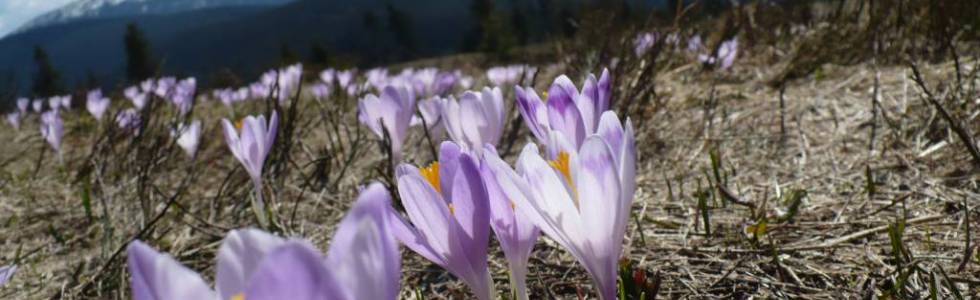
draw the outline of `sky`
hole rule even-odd
[[[60,7],[75,0],[0,0],[0,37],[6,36],[7,34],[16,29],[21,25],[29,21],[36,16]]]

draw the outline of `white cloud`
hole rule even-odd
[[[0,37],[4,36],[24,23],[39,15],[62,6],[75,0],[0,0]]]

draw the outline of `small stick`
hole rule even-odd
[[[976,168],[980,168],[980,151],[977,147],[975,142],[972,137],[972,133],[960,123],[958,119],[951,115],[949,111],[937,100],[928,88],[921,75],[916,64],[910,60],[908,63],[913,72],[913,81],[922,88],[926,100],[934,106],[956,134],[972,156]]]

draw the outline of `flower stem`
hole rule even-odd
[[[260,181],[255,181],[255,196],[251,204],[252,209],[258,220],[260,227],[267,229],[269,227],[268,220],[267,220],[265,207],[263,199],[262,186]]]

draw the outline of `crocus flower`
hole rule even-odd
[[[9,124],[15,129],[19,129],[20,123],[20,119],[21,113],[19,112],[11,112],[7,114],[6,115],[6,119]]]
[[[201,120],[194,120],[188,125],[181,124],[173,135],[177,137],[177,143],[185,152],[189,157],[194,158],[199,144],[201,129]]]
[[[30,104],[30,100],[26,98],[20,98],[16,100],[16,104],[19,111],[19,112],[23,114],[26,113]]]
[[[443,109],[442,99],[435,98],[427,100],[419,101],[418,104],[419,115],[413,118],[410,124],[412,126],[425,126],[428,130],[429,137],[434,141],[442,141],[446,132],[444,124]]]
[[[62,102],[60,98],[61,97],[55,96],[54,97],[50,97],[48,100],[48,105],[51,110],[58,110],[60,107]]]
[[[196,79],[192,77],[181,80],[174,85],[170,94],[170,101],[177,107],[180,114],[182,116],[186,115],[192,108],[196,94]]]
[[[687,47],[688,51],[693,52],[702,52],[704,47],[702,42],[701,37],[696,35],[688,39],[688,43]]]
[[[360,122],[371,129],[379,138],[384,139],[388,135],[393,162],[399,162],[402,156],[401,149],[409,127],[415,113],[415,94],[405,86],[388,86],[382,92],[380,97],[370,94],[360,100],[358,104],[358,118]]]
[[[335,69],[330,68],[323,70],[319,75],[319,79],[320,79],[322,83],[329,85],[333,85],[335,80],[337,71]]]
[[[60,106],[65,109],[70,109],[71,107],[71,102],[72,98],[70,95],[60,96]]]
[[[97,120],[101,120],[105,112],[108,108],[110,104],[110,99],[103,97],[101,90],[92,90],[87,95],[86,108],[91,115]]]
[[[56,110],[52,110],[46,112],[41,115],[41,120],[40,129],[42,137],[46,140],[53,149],[58,153],[59,157],[61,156],[61,142],[63,134],[63,122]]]
[[[526,84],[533,77],[537,70],[536,68],[524,65],[513,65],[509,66],[495,67],[489,68],[486,72],[486,77],[494,86],[507,86],[513,84],[519,84],[521,80],[524,80]]]
[[[321,100],[325,99],[329,96],[330,92],[330,86],[326,84],[322,83],[317,83],[310,87],[310,92],[316,100]]]
[[[591,73],[584,83],[580,93],[572,81],[567,76],[563,75],[555,79],[548,92],[546,102],[542,101],[533,89],[516,87],[516,97],[519,110],[526,124],[540,143],[551,146],[548,136],[550,131],[555,130],[562,134],[577,147],[583,143],[585,137],[596,132],[597,125],[601,114],[609,109],[611,89],[609,71],[605,69],[598,81]]]
[[[43,100],[39,99],[35,99],[32,103],[32,110],[33,108],[34,112],[39,113],[42,111],[43,107]]]
[[[634,52],[637,57],[641,57],[649,51],[655,44],[658,38],[659,34],[655,32],[645,32],[639,34],[634,40]]]
[[[481,173],[488,191],[490,212],[490,224],[508,262],[512,294],[515,299],[524,300],[528,299],[528,293],[526,285],[526,278],[528,271],[528,261],[540,231],[526,215],[516,209],[516,205],[505,195],[492,171],[494,169],[512,172],[507,164],[498,157],[496,150],[492,145],[486,145],[481,163]],[[504,177],[505,181],[511,177]]]
[[[480,176],[478,162],[469,154],[463,152],[459,146],[450,142],[446,142],[441,145],[439,161],[426,168],[419,169],[409,165],[400,165],[396,173],[399,193],[408,216],[408,222],[390,209],[392,231],[399,241],[418,254],[446,269],[467,284],[478,299],[487,300],[494,299],[495,293],[488,269],[487,252],[489,233],[489,208],[486,189]]]
[[[218,252],[215,290],[211,289],[199,274],[185,267],[168,255],[159,253],[140,241],[133,241],[128,247],[128,262],[134,299],[142,300],[197,299],[246,299],[253,300],[276,299],[314,300],[327,299],[397,299],[400,269],[397,245],[388,229],[386,216],[390,198],[382,185],[375,183],[364,190],[351,210],[340,224],[331,243],[329,254],[326,258],[308,242],[296,239],[286,240],[255,229],[235,230],[228,234]]]
[[[338,83],[340,87],[345,88],[352,84],[355,76],[356,70],[352,69],[348,69],[350,70],[338,71],[336,74],[337,83]]]
[[[264,116],[248,116],[242,122],[240,134],[228,119],[222,120],[226,142],[234,157],[239,160],[253,181],[256,194],[256,203],[252,206],[261,223],[265,223],[264,203],[262,197],[262,171],[265,160],[273,145],[276,137],[278,126],[278,115],[274,110],[268,123]]]
[[[13,276],[17,270],[17,266],[15,265],[7,265],[9,266],[4,266],[0,267],[0,287],[1,287],[7,283]]]
[[[738,42],[736,38],[723,42],[719,47],[718,52],[718,69],[726,69],[730,67],[733,63],[736,57],[738,48]]]
[[[139,112],[136,109],[131,108],[121,111],[116,117],[116,122],[118,127],[123,130],[132,133],[130,134],[138,135],[142,126],[142,119]]]
[[[618,165],[627,161],[617,161],[616,148],[599,135],[588,136],[577,152],[561,133],[553,132],[552,136],[560,144],[566,146],[556,159],[547,161],[539,154],[535,145],[529,144],[523,151],[518,161],[517,173],[500,163],[491,163],[490,167],[504,195],[515,203],[515,208],[533,221],[543,232],[572,254],[588,271],[601,299],[615,299],[617,290],[616,282],[618,261],[621,255],[630,208],[633,199],[632,192],[624,190],[624,182],[635,182],[632,172],[623,178]]]
[[[456,142],[474,151],[481,151],[484,144],[490,144],[496,146],[504,131],[505,109],[501,90],[497,87],[493,88],[485,87],[481,93],[468,91],[463,94],[459,101],[448,99],[443,101],[443,116],[446,121],[445,125],[451,139]]]

